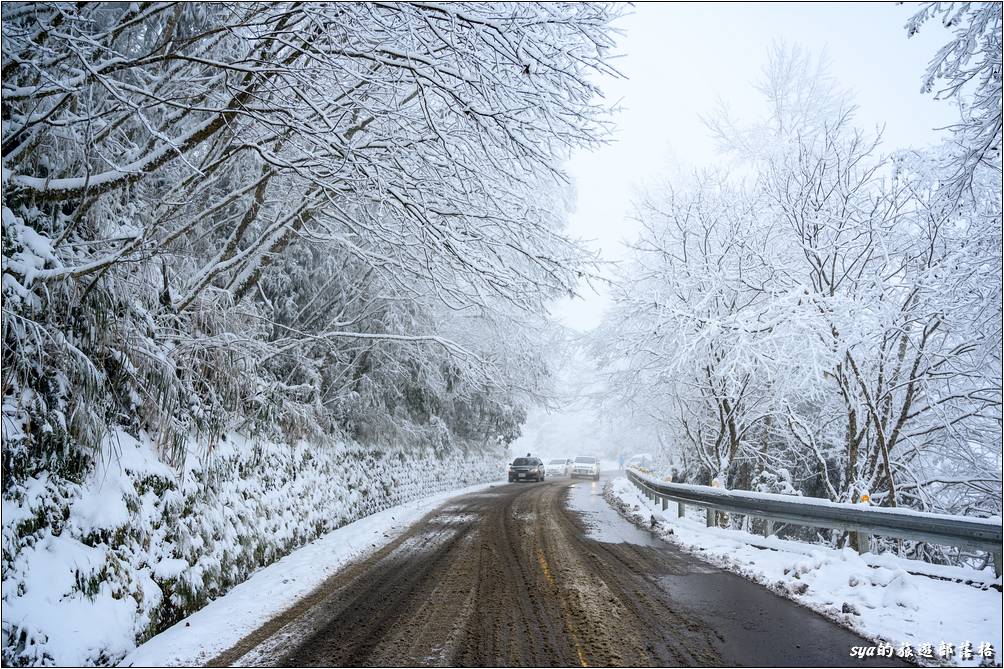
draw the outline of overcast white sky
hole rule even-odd
[[[842,86],[852,90],[859,108],[858,124],[868,128],[884,125],[885,150],[932,144],[940,134],[934,129],[950,124],[956,114],[951,105],[920,93],[921,78],[927,63],[949,35],[936,21],[925,25],[920,34],[908,39],[903,26],[915,10],[913,5],[866,3],[803,4],[799,3],[640,3],[616,24],[623,32],[618,51],[624,56],[616,63],[626,79],[601,81],[607,102],[621,101],[622,111],[615,116],[616,130],[612,143],[596,151],[577,153],[567,165],[577,188],[576,210],[570,217],[570,235],[592,241],[606,260],[624,258],[622,241],[634,237],[635,226],[628,220],[634,189],[675,169],[686,171],[712,164],[715,158],[713,143],[699,116],[712,110],[720,96],[739,117],[744,107],[758,107],[760,98],[752,88],[774,40],[803,46],[818,55],[824,49],[830,61],[830,72]],[[578,330],[587,330],[599,323],[607,298],[582,286],[583,298],[559,302],[554,312],[563,323]]]

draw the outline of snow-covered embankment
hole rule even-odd
[[[336,549],[310,578],[320,578],[382,538],[390,526],[411,516],[394,514],[352,531],[347,524],[393,507],[501,477],[502,454],[383,450],[340,442],[323,446],[303,444],[285,445],[230,436],[208,452],[193,445],[183,468],[162,463],[149,444],[120,432],[108,444],[103,460],[80,483],[46,472],[12,488],[3,498],[3,658],[5,664],[81,665],[118,663],[140,643],[220,597],[258,570],[337,528],[347,529],[335,539],[321,539],[318,550]],[[287,600],[257,601],[258,614],[265,615]],[[312,586],[304,576],[285,590],[290,597]],[[255,624],[255,618],[233,619],[233,633]],[[179,662],[193,661],[195,656],[179,657]]]

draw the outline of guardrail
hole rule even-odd
[[[775,522],[834,529],[983,550],[992,554],[995,574],[1002,575],[1002,521],[919,512],[911,510],[836,503],[821,499],[729,490],[661,481],[634,468],[628,468],[627,477],[651,499],[662,502],[662,509],[667,510],[669,499],[678,503],[678,517],[683,517],[686,504],[705,508],[708,527],[715,525],[714,510],[758,517],[767,520],[764,535],[772,535]]]

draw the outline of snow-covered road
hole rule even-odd
[[[600,483],[559,479],[538,484],[499,485],[450,499],[381,548],[326,579],[318,588],[211,660],[212,665],[540,666],[739,665],[810,666],[848,664],[852,647],[870,644],[846,629],[747,580],[709,564],[627,522],[602,499]],[[157,638],[128,659],[138,664],[173,664],[182,657],[155,653]],[[176,635],[160,645],[162,651],[226,612],[224,597],[216,614],[166,633]],[[331,544],[311,550],[336,550]]]

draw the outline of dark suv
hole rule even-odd
[[[533,457],[521,457],[515,459],[508,469],[508,478],[509,482],[524,481],[534,480],[539,482],[544,480],[545,476],[544,464],[540,459]]]

